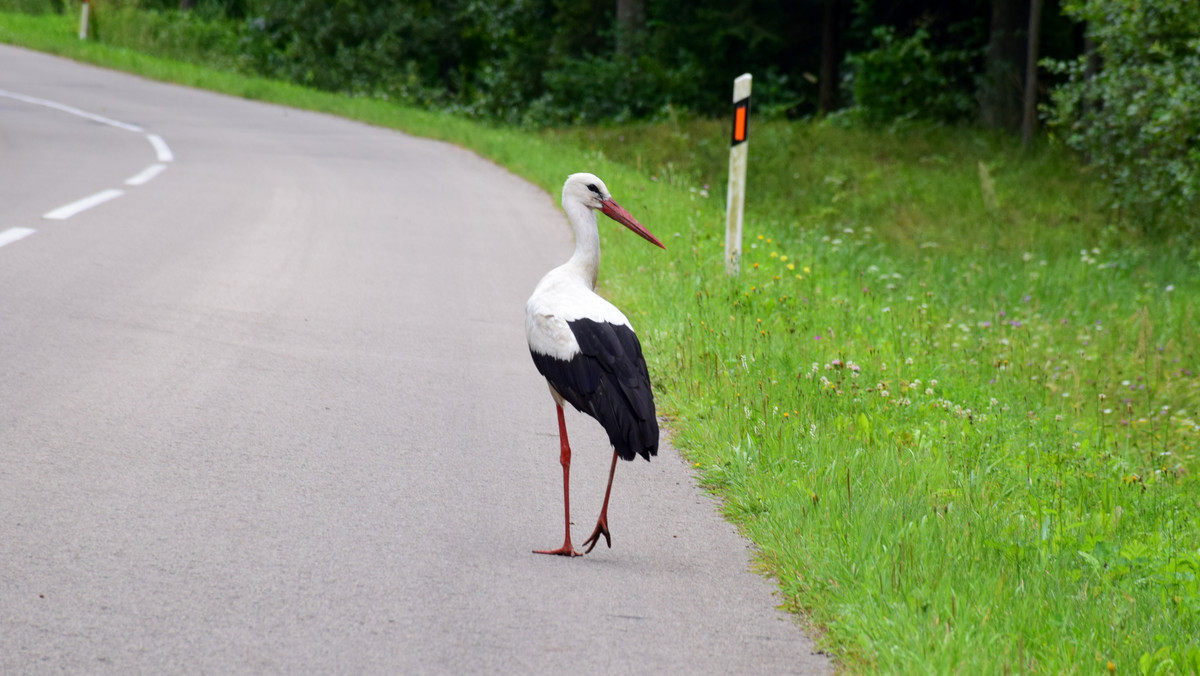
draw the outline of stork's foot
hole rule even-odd
[[[560,548],[552,550],[534,550],[533,553],[540,554],[574,557],[582,556],[582,554],[576,550],[574,548],[568,539]]]
[[[590,553],[598,542],[602,534],[608,547],[611,548],[611,537],[607,525],[606,516],[602,514],[596,525],[595,529],[590,537],[584,542],[582,546],[586,547],[585,553]]]

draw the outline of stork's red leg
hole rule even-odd
[[[570,525],[569,474],[571,455],[566,429],[563,409],[560,404],[557,409],[560,438],[560,461],[563,471],[564,514],[565,524],[565,537],[563,545],[559,548],[554,550],[534,550],[534,553],[568,556],[582,556],[574,548],[571,541]]]
[[[612,463],[602,509],[595,529],[590,537],[583,544],[586,548],[584,553],[589,553],[598,542],[600,534],[604,536],[607,546],[611,549],[611,539],[607,524],[607,509],[614,475],[618,457],[616,451],[614,451]]]

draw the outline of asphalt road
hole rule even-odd
[[[570,255],[570,233],[554,199],[466,150],[344,120],[171,86],[0,45],[0,310],[0,674],[81,673],[664,673],[819,673],[831,669],[791,619],[779,611],[770,583],[749,571],[749,546],[718,514],[669,445],[653,463],[621,463],[609,508],[614,547],[574,560],[530,554],[561,542],[561,481],[554,406],[524,346],[523,304],[541,274]],[[587,537],[599,509],[610,454],[603,433],[593,421],[572,411],[575,539]],[[113,198],[62,219],[44,217],[97,193]]]

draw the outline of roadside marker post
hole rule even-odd
[[[752,78],[751,74],[747,73],[735,78],[733,93],[734,112],[732,129],[727,198],[727,226],[725,248],[726,271],[728,275],[738,276],[742,249],[744,204],[748,147],[748,124]]]
[[[89,0],[82,0],[81,16],[79,32],[79,39],[86,40],[88,36],[88,29],[90,8],[90,4]]]

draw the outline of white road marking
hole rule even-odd
[[[36,232],[33,228],[13,227],[0,232],[0,247],[22,239]]]
[[[32,104],[39,105],[65,112],[97,122],[132,132],[143,133],[144,129],[136,125],[126,123],[52,101],[24,95],[0,89],[0,95],[17,100]]]
[[[158,162],[125,181],[126,186],[139,186],[149,182],[166,168],[164,163],[173,161],[173,154],[166,142],[158,135],[147,133],[142,127],[92,113],[70,106],[52,101],[0,89],[0,96],[57,110],[113,127],[137,133],[143,133],[155,149]],[[83,211],[123,195],[124,191],[116,189],[109,189],[63,206],[43,214],[42,218],[52,220],[64,220]],[[0,233],[0,247],[32,234],[35,230],[28,228],[14,227]]]
[[[142,185],[148,182],[166,169],[166,164],[153,164],[141,172],[125,181],[125,185],[136,186]]]
[[[77,201],[63,206],[46,213],[41,217],[51,220],[64,220],[78,213],[123,195],[124,191],[115,189],[108,189]]]
[[[158,162],[171,162],[173,159],[173,153],[162,138],[155,134],[146,134],[147,138],[154,147],[156,151]]]

